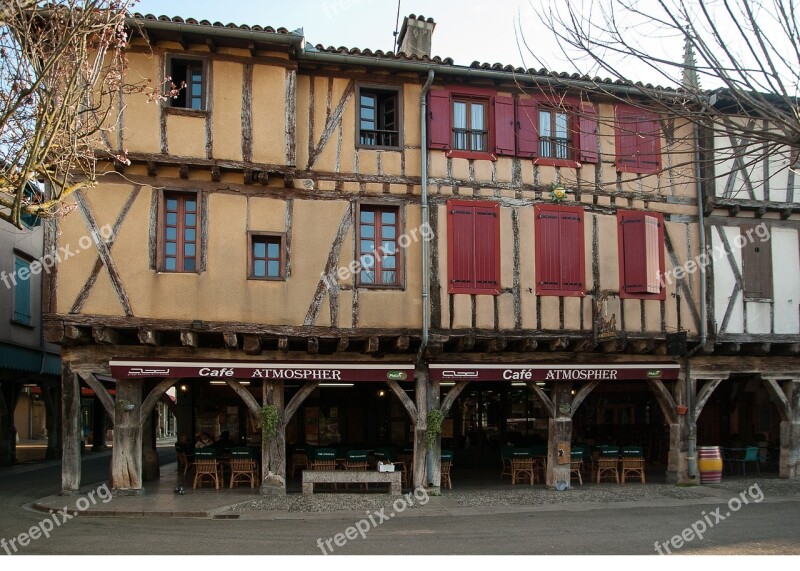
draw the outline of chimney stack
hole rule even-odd
[[[426,56],[430,57],[431,53],[432,35],[436,24],[432,18],[426,18],[421,15],[418,17],[412,14],[405,18],[397,39],[398,47],[398,51],[410,56],[422,57]]]

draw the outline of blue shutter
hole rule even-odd
[[[16,284],[14,290],[14,321],[24,324],[30,324],[31,320],[30,301],[30,277],[24,280],[19,277],[21,269],[29,269],[28,263],[20,258],[15,258],[15,266]]]

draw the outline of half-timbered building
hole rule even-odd
[[[569,479],[570,442],[642,444],[652,462],[665,466],[669,482],[687,478],[686,368],[666,341],[683,332],[690,347],[699,346],[704,323],[700,273],[677,271],[701,253],[693,128],[641,104],[634,87],[477,62],[467,67],[429,54],[435,22],[411,15],[402,25],[398,53],[308,45],[300,32],[137,15],[131,19],[130,72],[138,77],[171,77],[181,94],[156,104],[126,96],[110,146],[126,152],[131,164],[113,163],[98,189],[75,194],[76,214],[52,224],[48,230],[67,243],[110,223],[114,235],[97,243],[96,253],[62,264],[51,277],[56,293],[48,310],[47,338],[63,346],[64,492],[77,489],[81,478],[76,448],[76,397],[82,382],[96,391],[114,422],[112,482],[115,489],[142,489],[143,463],[153,462],[151,439],[142,437],[152,409],[169,387],[176,386],[178,431],[184,437],[227,430],[238,441],[262,446],[262,492],[286,490],[288,451],[305,444],[377,448],[391,443],[409,452],[413,485],[440,485],[440,448],[454,449],[456,465],[495,468],[501,443],[538,441],[547,448],[547,484]],[[274,405],[280,417],[276,436],[262,441],[257,419],[263,405]],[[713,378],[709,358],[701,355],[692,366],[692,378]],[[445,418],[431,449],[425,444],[429,421],[438,425],[436,410]],[[114,378],[115,398],[97,375]]]

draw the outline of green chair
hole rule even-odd
[[[732,461],[733,465],[741,464],[742,470],[742,475],[746,477],[746,465],[749,461],[755,463],[759,476],[760,474],[760,468],[758,456],[759,451],[758,447],[746,447],[743,455],[739,458],[734,458]]]

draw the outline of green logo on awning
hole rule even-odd
[[[657,378],[655,379],[661,378],[662,374],[662,370],[648,370],[647,375],[648,378]]]
[[[387,371],[387,379],[389,380],[402,381],[407,379],[407,373],[403,371]]]

